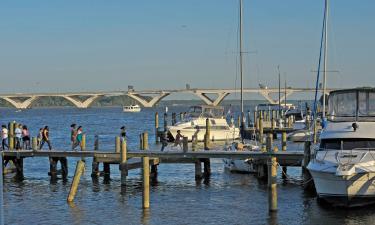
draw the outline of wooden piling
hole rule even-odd
[[[142,159],[143,167],[142,172],[143,170],[143,204],[142,204],[144,209],[148,209],[150,206],[150,179],[149,181],[150,176],[149,157],[143,157]],[[143,150],[147,150],[148,148],[148,135],[146,131],[144,134],[143,132]]]
[[[159,117],[158,112],[155,112],[155,143],[159,143],[159,133],[158,135],[159,127]]]
[[[127,163],[127,148],[126,141],[124,140],[122,141],[121,150],[121,161],[120,165],[121,177],[121,185],[124,186],[126,185],[126,178],[128,174]]]
[[[306,170],[306,168],[310,161],[311,155],[311,143],[310,141],[306,141],[304,144],[304,158],[302,168],[304,170]]]
[[[110,175],[110,164],[108,163],[103,163],[103,171],[104,179],[104,183],[107,183],[111,180]]]
[[[57,162],[58,160],[56,158],[52,157],[49,158],[50,166],[50,170],[49,174],[51,178],[51,180],[55,181],[56,179],[57,181]]]
[[[77,192],[78,187],[80,180],[81,175],[83,174],[85,165],[84,161],[80,160],[77,163],[77,164],[74,177],[73,180],[67,200],[68,202],[72,202],[74,199]]]
[[[188,137],[183,137],[183,152],[188,152]]]
[[[192,138],[192,151],[196,151],[197,145],[197,135],[193,135]]]
[[[202,177],[202,167],[201,162],[198,158],[195,162],[195,179],[201,179]]]
[[[262,151],[266,151],[265,148],[264,143],[264,139],[263,135],[264,135],[263,131],[264,133],[263,128],[263,118],[261,113],[259,117],[259,123],[258,121],[259,127],[259,140],[261,147]]]
[[[63,181],[66,181],[67,180],[68,172],[68,161],[66,157],[60,157],[59,162],[60,160],[61,169],[61,173]]]
[[[176,114],[174,111],[172,114],[172,125],[175,125],[176,123]]]
[[[37,138],[36,137],[32,137],[32,150],[36,151],[37,149],[38,151],[38,147]]]
[[[84,134],[82,135],[81,146],[81,151],[85,151],[86,149],[86,135]]]
[[[277,211],[277,162],[276,157],[270,157],[268,161],[268,187],[269,211],[272,212]],[[273,149],[272,146],[272,134],[268,134],[267,139],[267,150],[269,153],[276,152],[278,148]]]
[[[211,128],[210,123],[210,121],[207,117],[206,122],[206,132],[204,138],[204,148],[205,150],[209,150],[210,144],[210,132]]]
[[[99,175],[100,177],[99,162],[97,162],[95,156],[92,161],[92,169],[91,178],[92,176],[93,180],[98,179]],[[99,136],[97,135],[95,135],[94,146],[94,151],[100,150],[99,149]]]
[[[13,145],[15,144],[14,139],[14,128],[15,122],[10,122],[9,124],[8,135],[9,133],[8,138],[9,150],[13,150],[15,146]]]
[[[120,153],[121,147],[121,138],[118,136],[116,136],[115,139],[115,151],[116,153]]]
[[[210,159],[208,158],[203,160],[204,166],[204,177],[206,178],[210,176],[211,174]]]
[[[281,143],[282,149],[282,151],[286,151],[287,147],[287,134],[285,130],[282,133]],[[284,166],[282,168],[282,178],[284,178],[285,180],[287,172],[287,168],[288,167]]]

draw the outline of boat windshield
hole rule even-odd
[[[375,151],[375,139],[322,139],[320,145],[320,149],[325,150],[345,150],[362,149],[371,150]]]
[[[201,106],[191,106],[189,110],[189,116],[192,118],[202,117],[209,118],[223,118],[223,111],[224,111],[223,107],[219,107]]]
[[[330,94],[329,99],[329,107],[328,118],[333,121],[375,121],[375,93],[372,89],[368,90],[364,89],[365,90],[352,90],[336,92]]]

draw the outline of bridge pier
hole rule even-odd
[[[169,92],[163,92],[157,93],[157,94],[156,96],[152,97],[149,101],[145,99],[145,97],[140,95],[140,94],[129,92],[126,95],[131,98],[135,100],[140,103],[143,107],[152,107],[159,102],[164,98],[170,94]],[[150,94],[156,94],[156,93],[149,93]],[[145,93],[145,94],[149,94],[147,93]]]
[[[224,98],[230,94],[229,92],[206,92],[194,91],[193,93],[201,99],[208,105],[216,106],[220,104],[224,99]],[[216,94],[217,96],[217,98],[215,99],[213,99],[208,96],[208,94]]]

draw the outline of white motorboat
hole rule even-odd
[[[223,159],[225,169],[231,172],[242,173],[255,173],[257,172],[257,168],[256,168],[254,163],[254,159],[250,158],[245,160],[239,159]],[[241,142],[234,142],[230,145],[227,145],[225,148],[226,151],[259,151],[260,149],[259,145],[254,141],[250,141],[252,142],[239,143]]]
[[[224,116],[224,108],[220,106],[208,106],[204,105],[200,106],[191,106],[187,115],[184,120],[179,122],[172,126],[168,126],[168,133],[169,137],[175,138],[179,129],[182,136],[188,137],[188,140],[191,141],[193,136],[196,136],[198,141],[203,141],[206,131],[206,119],[209,119],[211,129],[209,138],[212,140],[229,140],[238,139],[240,136],[240,130],[232,124],[228,125],[227,121]]]
[[[375,104],[375,88],[357,88],[351,89],[334,91],[330,93],[328,108],[327,123],[320,135],[320,146],[316,149],[314,159],[309,163],[307,167],[313,178],[318,197],[339,206],[358,206],[371,203],[375,203]]]
[[[123,112],[139,112],[141,111],[141,107],[137,104],[134,105],[124,106],[123,107]]]

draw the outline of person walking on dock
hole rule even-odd
[[[182,148],[182,144],[183,138],[184,136],[182,135],[180,130],[177,130],[177,134],[175,140],[174,147],[179,146],[180,146],[181,150]]]
[[[77,142],[77,133],[76,124],[73,124],[69,127],[71,127],[71,142],[72,150],[74,150],[76,142]]]
[[[46,125],[42,131],[42,138],[40,147],[40,151],[43,147],[44,143],[47,143],[50,151],[51,149],[52,151],[51,141],[50,143],[49,134],[49,127],[47,126]]]
[[[29,131],[26,125],[25,124],[22,128],[22,133],[23,149],[24,149],[28,150],[31,149],[30,144],[30,136]]]
[[[77,128],[76,139],[74,146],[73,144],[73,149],[74,151],[76,147],[79,146],[81,147],[81,151],[82,150],[82,146],[81,144],[82,140],[83,132],[82,126],[80,126]]]
[[[9,148],[9,147],[7,143],[8,141],[8,130],[6,126],[7,125],[2,125],[1,135],[2,137],[2,149],[5,150],[5,146],[8,150]]]
[[[22,125],[18,125],[17,127],[16,125],[15,132],[15,143],[16,141],[15,146],[16,150],[20,150],[21,149],[21,145],[22,131]]]

